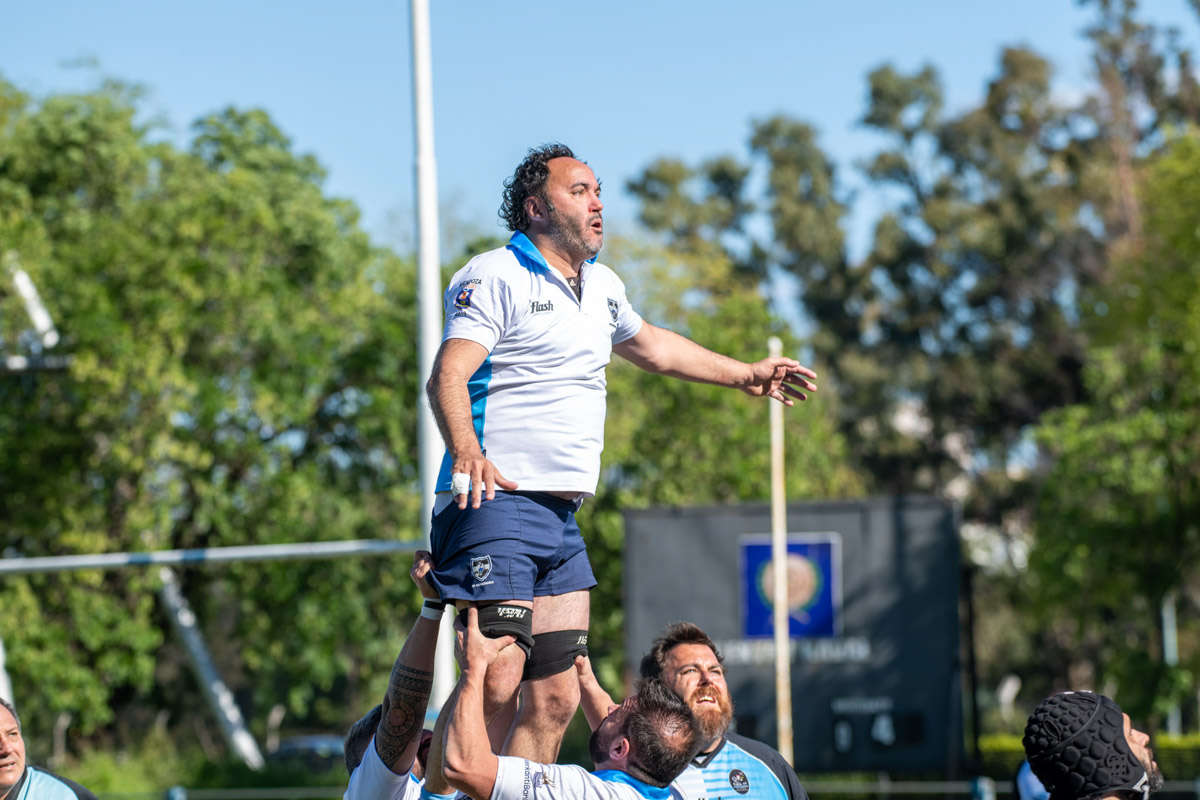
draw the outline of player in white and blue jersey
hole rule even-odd
[[[674,783],[687,800],[730,800],[734,798],[750,800],[807,800],[807,796],[794,771],[779,752],[764,743],[728,731],[733,715],[733,705],[727,688],[721,656],[715,644],[697,625],[681,621],[666,627],[641,662],[641,677],[659,679],[683,698],[695,714],[701,726],[704,742],[699,753]]]
[[[600,185],[591,169],[562,144],[532,149],[507,183],[501,214],[513,234],[507,246],[475,257],[454,276],[445,294],[446,327],[426,390],[447,449],[438,483],[430,540],[436,567],[432,579],[445,601],[478,603],[485,635],[512,635],[517,641],[490,670],[486,713],[490,719],[506,708],[521,686],[521,705],[505,751],[544,763],[554,762],[563,733],[578,704],[578,685],[570,671],[576,655],[586,651],[590,588],[596,584],[574,515],[581,502],[595,492],[599,475],[606,405],[606,367],[614,353],[651,372],[734,388],[791,405],[816,389],[815,374],[791,358],[770,358],[750,364],[715,353],[681,336],[643,321],[631,306],[618,275],[596,260],[604,237]],[[437,769],[439,738],[435,737],[433,763]]]

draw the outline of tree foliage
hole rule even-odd
[[[1035,454],[1030,432],[1058,408],[1087,408],[1101,388],[1104,359],[1087,319],[1123,267],[1147,249],[1154,210],[1140,193],[1139,171],[1153,161],[1171,127],[1200,121],[1200,99],[1193,53],[1180,36],[1139,19],[1136,0],[1085,0],[1093,22],[1084,32],[1092,47],[1094,80],[1081,97],[1056,94],[1050,61],[1025,47],[1005,48],[978,104],[948,113],[940,77],[933,65],[906,72],[886,64],[869,73],[863,126],[878,136],[879,149],[859,166],[873,194],[885,202],[864,257],[851,257],[843,231],[851,199],[811,124],[781,115],[753,123],[745,157],[723,156],[693,166],[663,157],[629,184],[641,203],[641,220],[684,253],[722,252],[750,285],[766,280],[786,304],[792,278],[818,360],[836,380],[840,430],[871,491],[932,491],[963,499],[967,523],[1009,543],[1009,566],[1020,570],[1037,509],[1037,460],[1053,461],[1057,449]],[[1003,625],[984,650],[999,659],[984,666],[996,680],[1009,670],[1037,673],[1044,689],[1068,679],[1063,650],[1008,647],[1013,630]],[[983,575],[986,597],[1004,599],[1030,638],[1029,589],[1021,573]],[[1143,421],[1160,428],[1124,428],[1125,441],[1150,442],[1170,420],[1150,410]],[[1074,606],[1048,602],[1043,608],[1056,624],[1068,624]],[[1108,316],[1105,323],[1124,337],[1131,319]],[[1136,645],[1114,649],[1109,661],[1130,660]]]
[[[1197,663],[1194,646],[1182,669],[1163,664],[1158,615],[1164,598],[1175,593],[1187,608],[1200,601],[1190,590],[1200,577],[1200,331],[1200,236],[1194,212],[1200,199],[1200,135],[1194,131],[1176,139],[1150,169],[1144,185],[1145,249],[1120,264],[1112,282],[1097,293],[1089,326],[1095,330],[1084,376],[1090,400],[1049,413],[1038,429],[1038,439],[1053,457],[1040,500],[1033,570],[1038,606],[1047,625],[1048,652],[1060,654],[1062,675],[1082,664],[1117,682],[1139,713],[1160,712],[1187,696]],[[1184,624],[1185,641],[1195,642],[1196,626]]]
[[[413,429],[417,394],[412,266],[369,244],[352,204],[323,195],[321,166],[310,156],[298,155],[264,112],[228,109],[197,121],[188,150],[165,143],[138,120],[137,92],[112,83],[91,94],[51,96],[38,104],[0,83],[0,241],[33,277],[64,335],[58,350],[74,358],[68,370],[0,377],[0,548],[10,557],[385,537],[419,538]],[[183,570],[184,586],[227,677],[258,720],[276,702],[303,719],[344,721],[347,709],[314,706],[316,698],[339,685],[356,701],[386,678],[412,594],[403,564],[387,560],[288,563]],[[53,724],[52,712],[69,711],[84,733],[149,700],[172,708],[183,718],[203,711],[155,601],[156,574],[133,570],[16,577],[0,581],[0,629],[9,653],[9,668],[34,731]],[[5,295],[4,320],[21,319],[19,302]]]

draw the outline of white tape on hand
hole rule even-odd
[[[466,473],[453,473],[451,479],[451,495],[454,496],[468,494],[470,490],[471,480],[470,474]]]

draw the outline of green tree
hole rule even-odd
[[[0,550],[26,556],[383,537],[420,538],[414,430],[417,392],[412,265],[370,245],[352,204],[323,194],[323,172],[314,158],[296,153],[264,112],[228,109],[197,122],[190,150],[162,143],[138,119],[138,93],[114,83],[85,95],[52,96],[36,104],[0,83],[0,239],[34,277],[64,334],[60,350],[75,357],[68,371],[0,377]],[[223,671],[257,722],[278,701],[300,718],[339,726],[380,692],[414,599],[404,564],[390,558],[182,569],[184,591],[198,612]],[[156,576],[132,571],[33,576],[0,581],[0,630],[9,651],[9,668],[33,726],[51,724],[54,711],[70,711],[82,731],[117,731],[162,704],[182,720],[204,713],[155,602]],[[18,316],[14,298],[4,297],[6,320]]]
[[[1182,668],[1170,669],[1162,660],[1158,614],[1164,597],[1176,592],[1187,609],[1192,601],[1183,589],[1200,579],[1200,354],[1200,241],[1194,211],[1200,201],[1200,136],[1194,131],[1176,138],[1150,168],[1143,186],[1144,250],[1119,263],[1112,282],[1096,292],[1088,322],[1094,336],[1084,375],[1090,400],[1049,413],[1038,429],[1038,438],[1053,460],[1041,494],[1032,564],[1036,605],[1046,626],[1046,651],[1059,657],[1053,665],[1064,679],[1083,665],[1100,679],[1115,679],[1132,714],[1158,713],[1187,696],[1198,663],[1193,648]],[[1194,614],[1184,613],[1184,632],[1195,642]]]
[[[1093,386],[1084,378],[1094,332],[1084,323],[1092,300],[1114,277],[1113,266],[1142,251],[1147,203],[1139,194],[1138,171],[1155,153],[1170,126],[1196,120],[1200,105],[1192,53],[1179,36],[1140,19],[1134,0],[1086,0],[1095,15],[1085,35],[1093,45],[1094,83],[1079,102],[1056,99],[1050,62],[1026,48],[1005,48],[981,102],[953,115],[944,109],[941,80],[931,65],[906,73],[885,64],[868,76],[869,99],[862,122],[883,144],[861,167],[884,206],[865,259],[850,259],[841,233],[848,200],[812,126],[783,116],[758,122],[751,129],[747,159],[721,157],[693,167],[668,158],[653,163],[629,186],[640,199],[642,221],[685,253],[722,252],[746,282],[769,281],[779,296],[781,273],[794,277],[817,359],[838,390],[839,428],[871,491],[933,491],[963,498],[971,534],[1008,547],[1008,565],[979,576],[980,595],[1018,624],[981,625],[992,636],[979,650],[995,658],[982,666],[986,680],[1016,669],[1038,688],[1050,688],[1064,673],[1043,666],[1046,647],[1011,647],[1013,639],[1037,639],[1027,614],[1028,588],[1021,574],[1037,508],[1029,434],[1049,411],[1088,401]],[[1051,647],[1054,664],[1077,655]],[[1063,606],[1054,624],[1068,624],[1069,611]]]
[[[1137,233],[1139,214],[1132,169],[1168,123],[1195,119],[1200,107],[1191,54],[1175,34],[1137,20],[1134,0],[1094,0],[1095,22],[1086,34],[1094,46],[1097,83],[1094,93],[1078,103],[1063,104],[1052,97],[1050,63],[1027,48],[1005,49],[982,103],[954,116],[944,112],[940,77],[931,65],[907,74],[885,64],[868,75],[869,100],[862,124],[882,137],[883,147],[863,165],[865,176],[889,207],[876,224],[871,250],[861,262],[850,263],[841,229],[847,209],[834,167],[821,149],[812,126],[781,116],[756,123],[749,138],[749,161],[723,156],[693,168],[669,158],[653,163],[629,186],[641,202],[641,221],[687,252],[720,249],[753,282],[784,271],[799,280],[797,297],[814,328],[812,347],[838,378],[842,430],[877,489],[940,491],[965,472],[975,484],[969,516],[995,523],[1020,507],[1027,492],[1003,479],[1006,467],[1044,411],[1083,399],[1081,375],[1086,334],[1079,326],[1076,299],[1104,279],[1110,255]],[[759,197],[750,194],[756,173],[765,189]]]

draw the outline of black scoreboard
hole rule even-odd
[[[954,505],[931,497],[904,496],[856,501],[789,504],[787,511],[787,559],[794,763],[799,772],[874,771],[956,773],[963,763],[962,686],[959,651],[959,513]],[[663,625],[686,619],[701,626],[722,650],[739,733],[776,745],[770,508],[766,504],[699,508],[626,511],[625,598],[628,663],[633,671]]]

